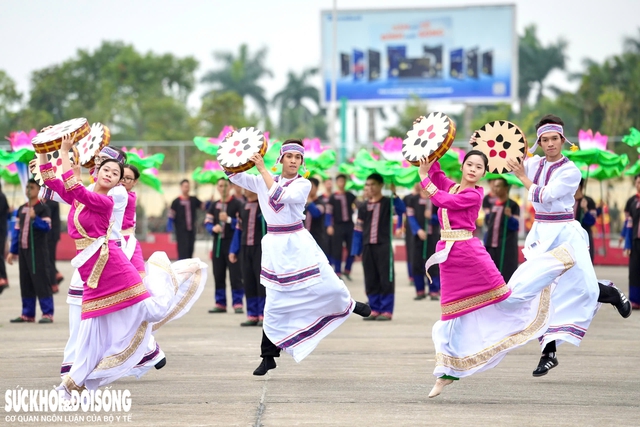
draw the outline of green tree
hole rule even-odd
[[[264,66],[267,53],[267,49],[263,48],[257,51],[255,55],[251,55],[246,44],[242,44],[239,49],[237,56],[229,52],[213,52],[214,58],[222,63],[222,68],[210,71],[205,74],[201,81],[212,86],[212,90],[217,90],[222,92],[231,91],[235,92],[243,98],[247,97],[255,101],[264,116],[268,116],[267,108],[268,104],[265,94],[264,88],[258,84],[258,81],[264,77],[272,77],[273,73]]]
[[[8,135],[12,130],[13,122],[13,118],[15,111],[19,106],[22,96],[17,90],[15,82],[2,70],[0,70],[0,137]]]
[[[396,111],[398,118],[398,123],[394,126],[386,128],[387,132],[387,137],[397,137],[404,138],[409,130],[411,129],[416,118],[428,115],[427,106],[427,102],[415,95],[407,100],[402,111]]]
[[[561,70],[565,70],[566,62],[566,51],[568,44],[564,39],[560,39],[556,42],[543,47],[537,36],[535,25],[530,25],[525,28],[525,33],[519,39],[519,95],[521,109],[525,106],[532,90],[537,89],[536,101],[541,101],[544,88],[544,82],[550,73],[556,69]]]
[[[273,104],[279,106],[280,122],[279,131],[284,134],[289,134],[298,128],[307,129],[307,137],[313,130],[312,122],[315,115],[304,102],[306,101],[319,110],[319,92],[316,87],[308,83],[308,79],[318,73],[318,68],[311,68],[303,71],[298,76],[293,72],[288,72],[287,82],[282,90],[274,95]]]

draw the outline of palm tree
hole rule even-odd
[[[318,88],[309,84],[307,80],[318,73],[318,68],[311,68],[303,70],[301,74],[297,75],[293,72],[288,72],[287,82],[282,90],[274,95],[273,104],[279,105],[280,115],[280,130],[285,134],[290,133],[304,123],[311,123],[315,115],[305,104],[305,100],[309,101],[319,109],[319,98],[320,96]]]
[[[538,103],[542,97],[545,88],[544,82],[553,69],[565,70],[566,62],[566,51],[568,44],[564,39],[560,39],[555,43],[550,44],[547,46],[542,46],[537,36],[535,25],[531,25],[525,28],[525,34],[519,38],[519,94],[521,109],[526,102],[533,87],[537,85],[537,94],[536,99]]]
[[[255,55],[251,55],[246,44],[242,44],[239,49],[237,57],[229,52],[214,52],[213,55],[215,59],[223,63],[222,69],[212,70],[206,73],[201,81],[212,85],[221,92],[228,91],[232,91],[238,94],[243,98],[248,97],[255,101],[266,118],[268,116],[267,107],[268,103],[265,97],[265,91],[257,82],[263,77],[273,77],[273,73],[266,68],[264,64],[267,52],[267,48],[263,48],[257,51]],[[204,95],[204,97],[208,96],[210,92]]]
[[[623,44],[624,42],[624,51],[628,53],[640,53],[640,27],[638,30],[638,38],[626,37],[625,38]]]

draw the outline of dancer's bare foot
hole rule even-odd
[[[429,398],[433,398],[441,394],[441,393],[445,386],[449,385],[450,384],[454,381],[450,379],[446,379],[438,378],[434,386],[430,392],[428,396]]]

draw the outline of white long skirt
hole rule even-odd
[[[349,316],[355,307],[355,303],[343,281],[339,279],[323,254],[324,261],[319,262],[319,266],[322,282],[302,289],[283,292],[267,287],[263,329],[268,338],[276,345],[292,356],[296,362],[300,362],[314,350],[321,340],[342,324]],[[321,253],[318,247],[317,252]]]
[[[432,335],[436,353],[436,365],[434,373],[437,378],[446,375],[462,378],[491,368],[497,365],[508,352],[542,336],[547,330],[553,309],[551,302],[557,279],[576,264],[571,246],[564,244],[559,247],[536,257],[522,264],[515,272],[508,284],[513,293],[505,300],[450,320],[437,322],[433,327]]]
[[[84,386],[90,390],[95,390],[131,373],[148,351],[154,330],[168,322],[176,319],[185,314],[201,294],[205,286],[207,266],[198,259],[185,260],[172,264],[164,252],[155,252],[146,264],[147,276],[142,280],[152,296],[143,301],[121,310],[101,316],[80,321],[75,345],[75,359],[69,373],[64,377],[58,389],[65,389],[68,393]]]

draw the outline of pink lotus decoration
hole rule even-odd
[[[205,160],[203,171],[223,171],[223,169],[220,165],[218,161]]]
[[[134,154],[142,158],[144,157],[144,153],[142,149],[139,149],[139,150],[135,148],[127,149],[126,147],[122,147],[122,150],[125,152]]]
[[[598,149],[606,151],[608,139],[608,135],[603,135],[598,132],[594,135],[591,129],[587,130],[588,131],[579,130],[578,140],[580,148],[583,150],[588,149]]]
[[[305,158],[310,159],[315,159],[319,157],[322,153],[329,149],[330,147],[322,146],[319,138],[314,138],[312,139],[308,138],[303,139],[303,143],[305,151]]]
[[[393,161],[406,162],[402,154],[402,144],[403,140],[398,137],[387,137],[382,145],[376,142],[372,144],[377,148],[384,159]]]
[[[8,138],[7,138],[10,142],[13,152],[17,151],[21,149],[27,149],[33,151],[33,146],[31,142],[32,140],[38,133],[34,128],[27,134],[25,131],[11,132]]]
[[[6,166],[7,171],[13,174],[17,173],[18,171],[17,167],[15,163],[13,163]]]
[[[463,150],[459,148],[453,147],[451,147],[450,150],[458,154],[459,161],[462,166],[464,159],[466,152]]]

